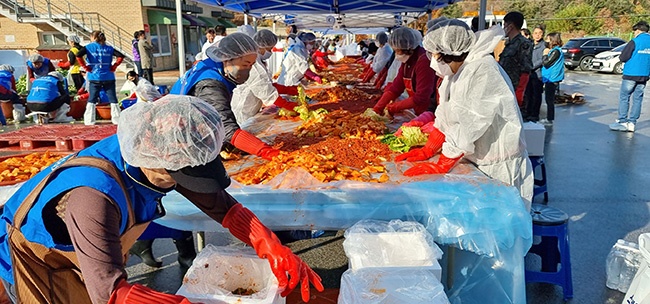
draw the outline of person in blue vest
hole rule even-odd
[[[15,105],[20,104],[20,98],[16,91],[16,83],[15,78],[13,74],[14,70],[15,70],[13,66],[6,64],[2,64],[0,67],[0,100],[4,101],[4,102],[8,101]],[[5,115],[0,115],[0,122],[2,125],[6,125]]]
[[[547,105],[547,117],[539,122],[548,126],[553,126],[554,116],[554,103],[556,92],[560,82],[564,80],[564,55],[560,47],[563,45],[560,33],[556,32],[547,34],[546,38],[546,42],[548,45],[548,51],[545,49],[542,64],[541,73],[544,86],[545,101]]]
[[[89,96],[84,115],[84,125],[94,125],[96,120],[96,104],[100,93],[103,89],[108,96],[111,106],[111,119],[113,124],[117,124],[120,116],[120,108],[117,98],[114,73],[117,68],[122,62],[125,56],[106,43],[106,38],[104,33],[100,31],[94,31],[92,34],[95,40],[77,53],[77,59],[81,65],[87,72],[86,78],[89,83]],[[113,57],[117,58],[113,65]],[[82,59],[86,55],[86,60]]]
[[[250,72],[257,59],[259,46],[251,37],[242,33],[234,33],[225,37],[216,45],[209,47],[206,51],[207,58],[199,62],[176,82],[170,91],[171,94],[175,94],[196,96],[214,106],[221,116],[224,124],[225,133],[224,142],[224,149],[230,149],[234,147],[246,152],[269,160],[279,154],[279,150],[273,148],[250,133],[240,128],[231,105],[233,91],[237,85],[243,84],[249,77]]]
[[[27,72],[29,81],[32,82],[36,79],[41,77],[45,77],[48,73],[57,70],[53,64],[50,59],[43,56],[39,54],[33,54],[29,56],[27,63],[26,61],[27,67]]]
[[[67,82],[61,74],[57,72],[50,72],[47,76],[39,78],[34,81],[26,100],[26,105],[29,110],[33,112],[49,112],[53,122],[70,122],[75,120],[71,117],[66,115],[70,109],[70,99]]]
[[[135,239],[151,221],[161,216],[164,211],[159,201],[170,191],[175,190],[245,243],[253,247],[259,257],[267,259],[285,297],[300,283],[303,301],[310,300],[309,283],[313,284],[319,292],[323,290],[320,278],[311,268],[287,247],[248,209],[235,200],[225,189],[231,184],[219,155],[225,132],[219,113],[209,104],[195,97],[168,95],[153,103],[138,103],[124,111],[117,128],[117,133],[74,155],[61,159],[26,182],[5,204],[0,227],[0,279],[13,303],[137,303],[141,304],[176,303],[190,303],[185,297],[161,293],[141,285],[128,283],[125,268],[125,255]],[[33,250],[45,253],[36,257]]]
[[[625,63],[623,73],[619,97],[618,117],[615,123],[609,125],[610,129],[615,131],[634,132],[636,123],[640,116],[645,87],[647,82],[650,78],[650,36],[648,32],[650,28],[649,24],[645,21],[639,21],[633,27],[634,34],[635,38],[630,41],[623,50],[620,56],[620,61]],[[630,98],[631,96],[632,102],[630,107]]]

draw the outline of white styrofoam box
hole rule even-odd
[[[523,125],[528,154],[530,156],[544,156],[545,134],[546,130],[544,125],[538,123],[532,122],[527,122],[523,124]]]
[[[356,270],[349,269],[342,274],[338,304],[378,304],[397,303],[420,304],[448,304],[449,302],[442,285],[430,267],[378,267],[374,268],[364,268]]]
[[[351,269],[355,270],[366,267],[418,266],[434,266],[442,256],[442,252],[435,243],[429,244],[426,239],[425,231],[417,231],[413,232],[391,232],[369,233],[348,233],[343,244],[344,249],[349,259]]]
[[[215,304],[286,304],[286,299],[280,296],[277,279],[271,270],[268,260],[259,258],[251,247],[244,248],[240,247],[217,247],[209,244],[198,254],[183,280],[183,284],[176,294],[184,296],[194,303]],[[231,291],[241,288],[257,291],[249,296],[234,295]]]

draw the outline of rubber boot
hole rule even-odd
[[[26,120],[25,111],[25,107],[21,104],[13,104],[13,109],[12,113],[14,118],[14,121],[19,122],[23,122]]]
[[[117,125],[119,120],[120,114],[121,112],[120,105],[116,103],[111,103],[111,120],[114,125]]]
[[[86,105],[86,109],[84,113],[84,124],[87,125],[95,125],[96,119],[96,104],[92,103],[87,103]]]
[[[55,116],[53,120],[52,119],[53,122],[62,123],[68,123],[74,121],[74,118],[67,116],[68,111],[70,110],[70,106],[69,105],[64,103],[59,109],[55,111]]]
[[[162,266],[162,262],[155,259],[152,252],[152,248],[153,240],[139,240],[134,243],[134,245],[130,248],[129,253],[130,253],[139,257],[142,259],[142,262],[151,267],[158,268]]]
[[[195,249],[193,235],[189,235],[187,238],[173,239],[174,243],[178,251],[178,260],[181,270],[184,274],[191,266],[193,261],[197,254]]]

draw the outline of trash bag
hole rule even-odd
[[[650,233],[646,233],[639,236],[639,249],[643,258],[638,270],[623,300],[622,304],[650,304]]]
[[[150,82],[140,81],[136,87],[135,90],[136,97],[138,98],[138,101],[152,102],[162,97],[161,93],[159,91],[157,86],[151,84]]]

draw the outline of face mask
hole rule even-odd
[[[439,61],[435,59],[431,59],[430,66],[436,73],[439,77],[452,76],[454,73],[451,68],[448,64],[442,61]]]
[[[411,55],[404,54],[400,54],[402,55],[395,55],[395,59],[403,63],[406,63],[408,60],[410,56]]]
[[[237,84],[243,84],[249,78],[250,70],[251,69],[242,70],[235,66],[231,66],[229,71],[224,69],[226,75],[224,76],[233,82]]]
[[[306,48],[308,51],[312,50],[313,46],[314,45],[308,44],[307,43]]]
[[[270,58],[272,54],[271,52],[265,52],[264,54],[260,55],[260,57],[262,60],[266,60]]]

